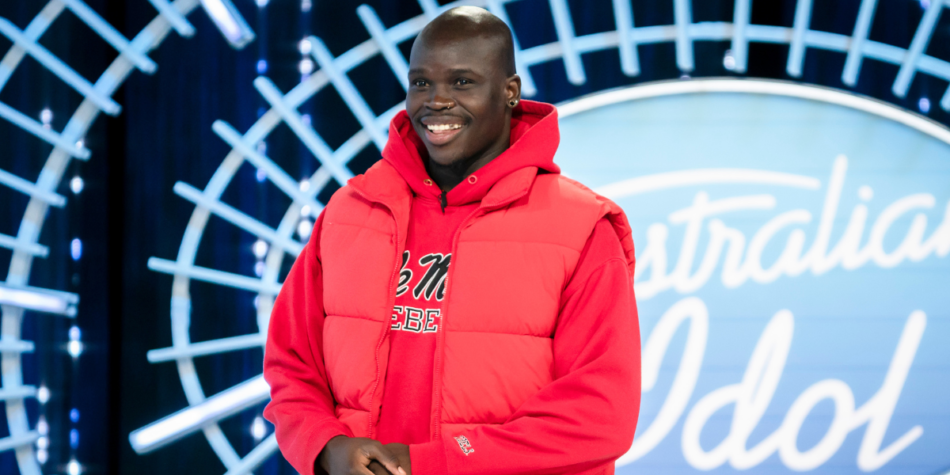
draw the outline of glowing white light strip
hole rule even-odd
[[[46,257],[48,254],[48,248],[37,243],[26,241],[21,241],[15,237],[3,234],[0,234],[0,247],[28,253],[40,257]]]
[[[320,209],[321,207],[311,194],[302,192],[299,187],[299,183],[288,175],[270,159],[264,155],[257,152],[252,146],[245,142],[241,134],[226,122],[218,119],[212,126],[212,130],[235,150],[245,157],[255,167],[263,170],[270,181],[296,202],[309,206],[313,209]]]
[[[357,8],[357,13],[365,27],[379,48],[382,55],[389,65],[400,84],[404,90],[408,90],[408,65],[405,59],[395,43],[389,40],[386,34],[386,30],[374,9],[368,5],[363,4]]]
[[[0,353],[28,353],[34,350],[34,342],[7,338],[0,338]]]
[[[148,362],[155,363],[169,361],[182,357],[189,357],[202,356],[246,349],[263,347],[265,340],[264,335],[258,334],[252,334],[193,343],[184,347],[171,347],[152,350],[147,353]]]
[[[259,293],[278,294],[280,289],[280,285],[267,283],[259,279],[217,270],[194,266],[182,266],[173,261],[151,257],[148,262],[148,268],[154,271],[175,275],[180,274],[190,278]]]
[[[90,83],[43,47],[33,41],[6,19],[0,17],[0,33],[6,36],[18,46],[22,48],[35,59],[82,95],[93,102],[103,111],[111,115],[117,115],[122,108],[109,97],[102,94]]]
[[[278,446],[275,434],[271,434],[268,438],[263,441],[258,445],[236,465],[227,471],[225,475],[241,475],[250,474],[271,456],[278,451]]]
[[[215,24],[231,45],[235,48],[239,49],[254,39],[255,35],[230,0],[199,0],[202,6]]]
[[[563,118],[581,112],[624,101],[680,94],[707,93],[740,93],[778,95],[806,99],[839,105],[879,116],[905,125],[932,136],[950,145],[950,129],[925,117],[917,115],[884,102],[850,93],[818,86],[799,84],[781,81],[742,79],[695,79],[688,81],[666,81],[596,94],[558,106],[559,116]]]
[[[24,179],[0,169],[0,185],[5,185],[15,190],[46,202],[55,207],[61,207],[65,205],[66,199],[61,195],[45,190],[30,182]]]
[[[21,387],[7,388],[0,388],[0,401],[19,399],[23,399],[29,397],[35,397],[37,389],[33,386],[19,386]]]
[[[83,160],[88,160],[91,154],[90,150],[86,147],[71,143],[55,132],[42,126],[42,124],[5,104],[0,101],[0,116],[8,120],[26,131],[50,144],[63,150],[74,157]]]
[[[295,256],[303,250],[303,244],[279,235],[276,231],[257,220],[222,202],[208,197],[201,191],[183,182],[177,182],[173,188],[174,192],[197,205],[207,208],[215,214],[250,233],[270,242],[278,247]]]
[[[17,448],[23,446],[33,444],[40,435],[36,432],[30,432],[21,436],[0,438],[0,452]]]
[[[10,305],[30,310],[58,314],[73,317],[76,313],[76,305],[78,301],[78,295],[33,287],[13,287],[0,282],[0,305]]]
[[[142,454],[150,452],[202,428],[268,399],[270,388],[261,375],[215,395],[198,404],[191,406],[135,431],[130,434],[130,441],[133,448],[137,453]]]
[[[148,57],[132,47],[129,41],[85,4],[79,0],[57,0],[64,3],[71,11],[104,39],[108,43],[135,65],[139,70],[150,74],[156,70],[157,65]]]
[[[195,31],[194,27],[189,23],[181,13],[166,0],[148,0],[169,23],[181,37],[191,37]]]

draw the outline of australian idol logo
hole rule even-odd
[[[561,107],[562,144],[557,157],[566,173],[622,205],[630,219],[637,248],[635,284],[643,332],[641,421],[632,447],[617,463],[621,473],[645,468],[710,470],[724,468],[774,473],[836,467],[849,472],[896,468],[907,462],[935,470],[950,465],[950,456],[922,463],[916,455],[935,453],[950,429],[942,418],[927,419],[926,413],[942,414],[919,376],[913,379],[915,365],[939,366],[950,354],[924,345],[929,313],[942,312],[948,302],[939,289],[950,286],[950,201],[946,184],[950,172],[948,138],[937,139],[905,113],[843,93],[787,84],[754,84],[756,94],[741,94],[745,81],[695,81],[629,88],[582,99]]]
[[[666,243],[671,230],[665,222],[650,225],[645,248],[639,253],[635,287],[640,301],[669,290],[689,295],[708,284],[717,268],[723,286],[735,289],[749,281],[767,285],[784,276],[796,276],[808,271],[818,276],[838,267],[852,271],[868,264],[890,269],[907,260],[920,261],[929,257],[943,257],[950,253],[950,201],[938,226],[929,228],[927,215],[918,211],[934,209],[937,199],[929,193],[913,193],[888,204],[877,216],[870,218],[866,204],[854,205],[843,234],[833,243],[831,239],[848,166],[848,158],[840,155],[834,162],[824,204],[818,215],[807,209],[795,209],[776,214],[750,235],[728,225],[728,214],[748,210],[772,210],[778,200],[771,194],[742,195],[713,200],[703,191],[697,192],[691,206],[670,213],[668,222],[681,227],[684,236],[678,253],[671,253]],[[683,454],[693,467],[709,470],[728,462],[737,469],[752,468],[777,452],[785,465],[795,470],[810,470],[823,464],[838,450],[848,433],[866,425],[856,464],[864,471],[877,470],[922,435],[923,429],[918,425],[885,447],[881,444],[927,322],[923,311],[910,314],[882,386],[872,398],[857,408],[850,386],[838,379],[826,379],[811,386],[794,401],[779,429],[751,448],[746,443],[770,402],[783,372],[794,333],[794,315],[784,308],[773,315],[752,354],[742,381],[716,390],[700,398],[686,417],[683,432]],[[673,384],[658,416],[638,438],[622,462],[636,460],[657,445],[682,417],[699,376],[707,340],[709,312],[701,298],[687,297],[674,304],[659,320],[643,350],[643,392],[652,389],[672,335],[682,324],[689,324],[688,342]],[[749,183],[817,189],[820,181],[809,177],[757,170],[709,169],[642,177],[600,189],[602,193],[616,196],[639,187],[662,188],[716,182]],[[835,416],[826,434],[818,444],[802,452],[797,445],[799,429],[817,403],[828,398],[834,402]],[[735,406],[730,435],[712,450],[703,449],[698,439],[708,418],[728,404]],[[766,266],[762,262],[762,253],[779,231],[791,228],[778,259]],[[807,225],[818,218],[818,232],[807,249],[808,235],[796,226]],[[884,237],[901,230],[905,234],[895,249],[885,249]],[[914,214],[909,229],[892,229],[896,220],[907,214]],[[857,190],[863,201],[871,200],[874,191],[866,185]],[[710,235],[704,250],[698,246],[704,228]],[[677,255],[675,268],[670,269],[670,254]]]

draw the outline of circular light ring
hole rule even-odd
[[[390,119],[405,106],[400,102],[376,118],[345,74],[380,53],[405,89],[408,65],[397,45],[414,37],[430,20],[445,10],[462,4],[484,6],[511,26],[503,5],[509,0],[458,1],[441,7],[433,0],[418,0],[424,13],[387,29],[371,7],[362,4],[356,11],[371,37],[334,59],[320,40],[311,36],[307,50],[319,69],[284,95],[266,77],[258,77],[253,83],[271,107],[242,135],[221,120],[212,127],[232,148],[203,191],[179,182],[174,192],[196,204],[175,260],[149,259],[150,269],[172,275],[172,347],[150,351],[150,362],[175,361],[189,406],[176,415],[191,410],[203,411],[221,400],[205,396],[192,359],[196,357],[263,346],[273,300],[279,288],[278,276],[287,247],[304,245],[293,239],[300,208],[309,205],[314,216],[322,210],[314,197],[333,179],[341,183],[347,180],[345,165],[371,142],[381,150]],[[791,45],[786,72],[800,78],[806,49],[815,48],[848,54],[842,77],[844,84],[855,85],[864,57],[901,66],[891,91],[903,98],[915,73],[920,72],[950,81],[950,63],[924,54],[944,3],[931,2],[908,49],[867,39],[877,1],[862,0],[853,36],[808,29],[813,2],[799,0],[793,27],[750,24],[751,0],[738,0],[733,22],[692,22],[691,2],[673,0],[675,22],[671,25],[634,27],[634,13],[628,1],[613,1],[616,30],[575,37],[567,0],[550,0],[558,41],[520,50],[515,34],[516,61],[525,96],[530,97],[538,92],[528,67],[562,58],[570,83],[581,84],[586,81],[581,54],[617,48],[624,74],[637,77],[640,70],[636,45],[675,42],[677,67],[690,73],[694,64],[693,41],[731,41],[734,71],[744,73],[748,62],[748,44],[753,42]],[[310,179],[307,194],[289,193],[286,182],[282,188],[293,201],[276,229],[271,229],[221,202],[221,196],[245,160],[266,173],[271,183],[292,179],[264,155],[255,153],[255,148],[281,122],[287,124],[322,165]],[[258,293],[258,334],[205,342],[192,342],[189,333],[191,314],[190,279],[194,279]],[[271,243],[265,262],[266,267],[260,279],[194,266],[195,258],[207,221],[212,213]],[[178,427],[162,426],[164,442],[137,445],[136,436],[160,427],[161,420],[131,434],[134,448],[146,453],[200,428],[230,474],[249,473],[278,450],[273,433],[242,459],[215,422],[267,399],[260,393],[247,393],[246,400],[233,401],[231,409],[196,428],[195,424]],[[333,86],[363,127],[336,150],[331,150],[309,124],[302,123],[297,108],[329,84]],[[939,103],[944,110],[950,109],[950,92]],[[260,375],[244,384],[258,382]],[[273,245],[277,240],[288,245]]]

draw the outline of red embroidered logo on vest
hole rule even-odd
[[[460,447],[462,451],[466,456],[474,452],[468,439],[464,436],[459,436],[454,438]]]

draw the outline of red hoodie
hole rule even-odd
[[[416,475],[475,472],[520,473],[577,473],[604,466],[624,453],[629,446],[639,404],[639,338],[630,269],[615,228],[603,217],[588,239],[571,278],[561,292],[558,321],[553,336],[555,381],[539,393],[540,400],[531,400],[517,413],[554,414],[566,422],[556,427],[521,416],[478,439],[479,460],[490,460],[490,466],[481,466],[469,458],[463,443],[453,449],[431,434],[434,353],[451,259],[452,240],[462,222],[478,209],[481,200],[498,180],[525,167],[537,167],[541,173],[560,173],[552,159],[558,143],[556,114],[550,105],[522,101],[512,117],[511,147],[446,194],[443,208],[441,190],[429,178],[422,163],[425,149],[404,111],[393,120],[389,143],[382,154],[412,189],[408,233],[392,316],[389,357],[376,437],[382,443],[397,442],[410,444],[411,468]],[[309,446],[281,443],[281,449],[301,473],[311,472],[314,459],[331,436],[351,434],[339,424],[325,423]],[[306,318],[288,314],[286,306],[279,297],[273,312],[265,362],[265,373],[274,388],[273,378],[282,375],[266,371],[270,361],[320,349],[287,347],[281,342],[282,320]],[[282,426],[296,428],[308,424],[292,411],[274,410],[270,404],[264,414],[277,425],[279,440]],[[291,397],[327,398],[326,380],[296,384],[299,393]],[[319,226],[311,240],[315,256],[300,257],[319,260]],[[301,286],[292,270],[281,293],[283,298],[289,286]],[[631,378],[636,378],[635,394],[631,394]],[[320,407],[333,408],[332,398]],[[331,408],[322,421],[334,416]],[[311,326],[301,321],[298,328]]]

